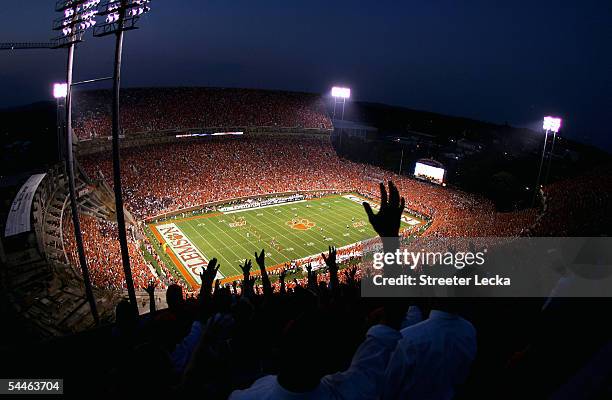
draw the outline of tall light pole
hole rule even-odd
[[[404,148],[403,143],[402,143],[400,138],[399,138],[392,139],[399,144],[400,144],[401,148],[401,153],[398,171],[398,175],[401,175],[401,169],[402,171],[404,152]]]
[[[67,93],[67,83],[55,83],[53,86],[53,95],[56,100],[56,110],[57,132],[58,160],[64,160],[65,156],[65,150],[63,147],[65,136],[64,132],[65,130],[65,101]]]
[[[548,136],[551,131],[553,134],[553,141],[556,136],[556,134],[559,130],[561,125],[561,120],[562,119],[550,116],[545,116],[543,122],[543,129],[545,133],[545,137],[540,162],[533,198],[533,206],[535,204],[540,186],[541,176],[545,158],[548,141]]]
[[[346,101],[350,98],[351,92],[351,88],[333,86],[331,90],[331,94],[334,100],[333,113],[332,119],[335,119],[336,113],[336,107],[338,103],[342,103],[342,114],[341,119],[344,120],[344,113]]]
[[[60,31],[60,36],[55,38],[56,48],[68,48],[66,83],[54,85],[54,98],[65,98],[65,109],[66,165],[68,176],[70,204],[78,256],[83,278],[86,294],[95,324],[99,324],[99,317],[90,279],[84,248],[78,213],[78,207],[75,188],[74,159],[72,136],[72,79],[75,45],[82,40],[82,36],[88,28],[94,26],[99,0],[59,0],[56,4],[55,11],[63,13],[63,17],[56,19],[53,23],[53,30]]]
[[[549,178],[552,161],[554,154],[554,148],[556,140],[556,135],[560,129],[562,120],[560,118],[549,116],[544,118],[543,128],[545,129],[548,127],[551,132],[553,133],[553,137],[548,160],[547,171],[544,180],[544,184],[548,183],[548,178]]]
[[[401,152],[400,163],[399,168],[398,175],[401,175],[401,172],[403,163],[404,151],[404,147],[402,143]]]
[[[128,293],[134,312],[138,313],[137,303],[131,270],[126,232],[124,209],[122,193],[120,162],[120,145],[119,141],[120,125],[120,79],[123,39],[124,31],[128,30],[137,29],[136,24],[140,16],[150,10],[149,5],[150,0],[108,0],[100,5],[99,15],[106,16],[105,22],[94,29],[94,36],[99,37],[115,34],[115,56],[113,80],[112,125],[112,146],[114,187],[116,214],[123,267]]]

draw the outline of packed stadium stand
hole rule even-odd
[[[122,133],[127,134],[221,127],[291,128],[331,130],[331,122],[325,110],[325,106],[321,97],[313,94],[257,90],[222,88],[186,88],[157,88],[123,89],[121,100],[121,119]],[[80,92],[75,95],[75,132],[80,139],[87,139],[110,136],[110,118],[111,92],[105,90]]]

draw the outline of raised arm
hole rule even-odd
[[[252,261],[246,258],[244,264],[240,264],[239,267],[243,272],[242,295],[245,296],[250,297],[254,294],[253,287],[254,283],[254,279],[251,279],[250,275],[250,271],[252,267]]]
[[[339,289],[338,268],[336,257],[337,256],[337,252],[335,247],[329,246],[328,255],[327,257],[323,252],[321,255],[325,262],[328,268],[330,279],[330,286],[332,293],[337,294]]]
[[[259,267],[261,276],[264,294],[265,297],[268,298],[272,296],[272,286],[267,273],[265,266],[265,252],[263,248],[260,253],[255,252],[255,260]]]
[[[387,195],[387,191],[384,184],[380,182],[380,188],[381,198],[379,212],[375,215],[368,201],[363,203],[364,208],[368,217],[369,221],[377,233],[383,240],[383,245],[392,244],[396,242],[395,238],[399,238],[399,233],[401,222],[401,218],[405,205],[405,199],[401,197],[397,188],[393,182],[389,180],[389,195]]]
[[[200,299],[203,300],[207,298],[211,297],[212,291],[212,286],[215,279],[220,266],[220,264],[217,264],[217,258],[212,258],[209,262],[206,268],[202,268],[202,272],[200,274],[201,281],[200,294]]]
[[[156,307],[154,293],[156,285],[155,282],[151,281],[145,289],[145,290],[148,294],[149,298],[150,312],[152,314],[156,311]]]

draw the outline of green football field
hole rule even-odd
[[[188,282],[199,284],[197,273],[201,268],[202,259],[207,260],[216,257],[221,265],[219,278],[227,278],[243,274],[238,266],[247,258],[253,259],[255,251],[266,249],[266,267],[273,267],[291,260],[300,259],[326,251],[329,245],[341,247],[374,237],[375,233],[368,221],[360,199],[350,195],[335,195],[327,197],[259,208],[221,213],[205,214],[193,217],[162,222],[154,225],[156,235],[160,241],[168,243],[166,251]],[[409,223],[416,224],[418,220],[407,217],[407,221],[401,222],[405,228]]]

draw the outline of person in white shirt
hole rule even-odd
[[[252,386],[244,390],[236,390],[229,397],[234,400],[253,399],[259,400],[272,399],[372,399],[377,398],[380,392],[385,369],[391,353],[394,349],[400,337],[399,328],[404,312],[396,318],[385,318],[383,323],[373,326],[368,330],[365,341],[359,346],[347,371],[325,375],[325,368],[329,364],[326,356],[333,351],[333,341],[328,340],[325,326],[320,325],[321,319],[318,315],[301,317],[288,328],[284,338],[283,348],[288,350],[291,343],[295,347],[293,352],[287,351],[278,375],[267,375],[254,382]],[[328,344],[317,344],[317,340],[329,341]]]
[[[476,330],[470,322],[451,311],[453,307],[444,306],[441,301],[432,308],[428,319],[401,329],[402,338],[398,343],[397,347],[391,356],[385,372],[384,382],[382,388],[382,399],[449,399],[453,398],[456,388],[466,380],[472,363],[475,359],[477,347],[476,338]]]

